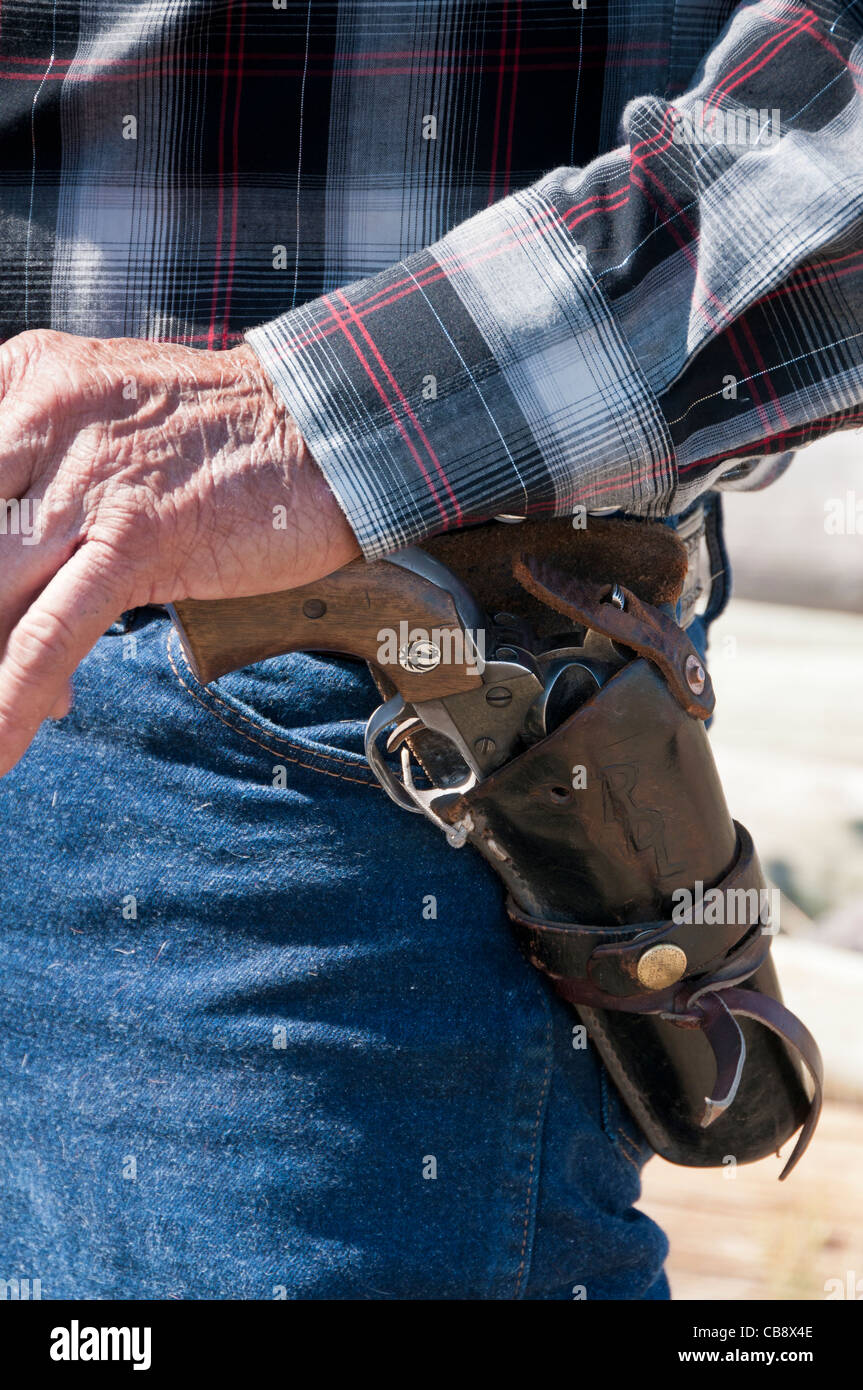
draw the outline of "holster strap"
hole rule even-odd
[[[750,920],[707,925],[697,920],[669,920],[614,927],[555,921],[526,914],[510,896],[507,907],[518,936],[532,964],[554,979],[582,979],[596,986],[596,1004],[600,1003],[599,994],[616,997],[635,996],[639,989],[638,965],[645,952],[659,944],[678,946],[687,956],[686,978],[707,973],[719,967],[756,922]],[[732,868],[718,886],[726,902],[737,901],[738,893],[759,892],[760,872],[752,839],[745,827],[736,822],[737,852]],[[625,1008],[623,1002],[603,1006]]]
[[[650,661],[661,671],[673,695],[684,710],[694,718],[708,719],[716,702],[711,681],[687,633],[669,616],[650,604],[646,604],[623,585],[601,584],[564,572],[546,561],[522,554],[514,563],[514,573],[527,592],[573,622],[584,625],[629,648]],[[615,589],[622,606],[609,602]]]
[[[777,1000],[752,989],[729,987],[717,992],[706,992],[698,1002],[706,1021],[700,1025],[713,1050],[717,1066],[717,1082],[714,1089],[720,1098],[717,1102],[707,1098],[702,1124],[707,1125],[733,1101],[745,1059],[745,1041],[734,1016],[748,1017],[768,1028],[798,1053],[812,1079],[813,1093],[808,1112],[794,1148],[780,1175],[780,1181],[788,1176],[807,1148],[817,1125],[823,1101],[823,1062],[815,1039],[799,1018]],[[718,1020],[724,1011],[734,1025],[737,1036],[731,1040]],[[724,1087],[728,1089],[726,1099],[721,1098]]]

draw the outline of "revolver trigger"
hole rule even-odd
[[[387,739],[385,747],[388,753],[395,753],[410,735],[419,731],[424,727],[420,719],[415,715],[413,715],[394,726]]]
[[[468,828],[463,825],[452,826],[437,813],[437,805],[466,793],[476,785],[477,779],[475,772],[466,769],[466,776],[460,785],[445,790],[418,788],[414,781],[410,752],[403,742],[411,731],[424,725],[414,713],[405,719],[406,707],[400,695],[396,695],[377,708],[370,718],[366,727],[365,748],[368,762],[388,796],[403,809],[423,815],[443,831],[451,847],[459,848],[467,841]],[[400,782],[385,761],[378,747],[378,742],[384,730],[400,719],[389,738],[397,744],[402,744],[400,755],[402,778]]]

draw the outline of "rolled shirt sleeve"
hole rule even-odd
[[[612,506],[646,517],[678,510],[721,479],[735,458],[782,452],[822,433],[860,424],[863,378],[863,7],[822,0],[812,6],[763,0],[738,7],[687,93],[674,100],[649,95],[626,108],[623,146],[583,169],[563,168],[491,206],[386,271],[309,302],[246,334],[297,422],[369,558],[500,513],[543,517]]]

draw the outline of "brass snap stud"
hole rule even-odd
[[[666,988],[681,979],[687,969],[687,958],[685,952],[677,945],[661,943],[647,949],[638,960],[636,972],[639,983],[647,990],[658,990]]]

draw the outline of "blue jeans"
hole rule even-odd
[[[62,723],[46,725],[23,761],[0,786],[0,1279],[39,1279],[43,1298],[654,1299],[667,1297],[665,1235],[634,1207],[648,1150],[591,1047],[576,1047],[575,1017],[522,956],[509,933],[497,877],[470,849],[452,850],[432,826],[397,809],[378,787],[362,756],[362,724],[378,698],[362,665],[295,654],[262,663],[203,689],[187,668],[166,615],[145,608],[105,635],[77,674],[75,709]]]

